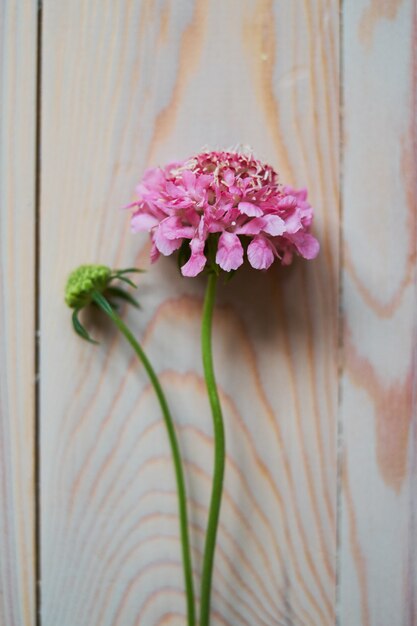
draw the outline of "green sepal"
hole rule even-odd
[[[137,286],[135,283],[125,276],[120,276],[119,274],[116,278],[124,282],[130,286],[134,288],[137,288]]]
[[[114,271],[114,275],[119,276],[123,274],[130,273],[146,273],[146,270],[145,270],[138,268],[125,268],[127,269],[115,270]]]
[[[74,309],[72,316],[72,322],[74,330],[81,338],[93,344],[98,345],[98,342],[92,338],[84,327],[81,323],[78,318],[78,314],[81,309]]]
[[[119,298],[131,304],[140,310],[141,307],[138,301],[129,293],[117,287],[110,287],[106,290],[106,294],[114,297]]]

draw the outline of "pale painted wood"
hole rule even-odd
[[[343,447],[343,486],[340,564],[340,626],[414,626],[417,622],[417,497],[416,362],[416,214],[417,138],[417,4],[412,0],[380,2],[358,1],[344,3],[344,171],[343,196],[344,270],[343,274],[344,344],[344,371],[342,391]]]
[[[30,626],[35,623],[34,464],[34,400],[35,368],[34,351],[35,335],[34,252],[35,232],[34,228],[35,206],[35,117],[37,22],[36,1],[25,0],[17,3],[7,1],[0,4],[0,279],[0,625],[5,626]]]
[[[189,155],[206,144],[225,147],[243,141],[280,170],[284,180],[309,187],[317,213],[317,230],[323,250],[317,262],[262,274],[243,271],[221,292],[215,318],[215,357],[227,421],[228,465],[215,572],[213,626],[273,626],[278,625],[329,626],[335,622],[338,281],[338,155],[339,151],[338,108],[338,2],[295,2],[199,0],[182,2],[93,0],[44,0],[41,224],[42,310],[41,392],[42,626],[184,625],[184,603],[174,487],[169,452],[158,409],[146,379],[127,346],[102,319],[90,331],[102,341],[99,348],[82,343],[72,332],[62,293],[67,273],[79,263],[98,260],[115,266],[148,265],[149,246],[145,238],[129,234],[128,215],[117,210],[133,197],[135,185],[146,166]],[[157,367],[174,408],[187,467],[196,572],[198,582],[212,466],[211,424],[198,350],[203,281],[180,279],[173,259],[162,260],[139,282],[143,313],[127,316]]]

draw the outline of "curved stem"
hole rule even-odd
[[[179,446],[172,417],[170,413],[166,398],[158,378],[148,358],[132,333],[102,294],[95,292],[92,299],[115,324],[129,343],[142,363],[148,375],[158,399],[167,431],[174,464],[177,486],[183,563],[187,602],[188,626],[195,626],[196,622],[191,553],[188,529],[188,521],[185,480]]]
[[[209,516],[206,535],[201,586],[200,611],[200,626],[208,626],[210,621],[210,605],[212,578],[216,540],[221,504],[225,464],[225,436],[222,412],[214,372],[212,354],[212,318],[216,292],[217,277],[214,273],[209,275],[204,304],[201,335],[203,363],[206,384],[212,413],[214,429],[214,471]]]

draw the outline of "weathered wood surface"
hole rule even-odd
[[[417,70],[417,4],[413,2],[370,2],[358,0],[344,6],[344,116],[343,231],[344,243],[343,290],[344,327],[343,336],[344,367],[342,391],[343,447],[341,548],[340,553],[340,624],[367,626],[414,626],[417,622],[417,457],[416,390],[416,292]]]
[[[0,625],[34,624],[34,366],[35,118],[41,116],[40,281],[41,323],[40,469],[41,559],[41,626],[183,626],[185,609],[173,473],[163,423],[150,386],[127,345],[100,315],[85,320],[101,346],[89,346],[74,335],[62,297],[66,275],[84,261],[148,267],[149,242],[129,232],[128,215],[117,209],[128,202],[145,167],[194,153],[204,146],[229,146],[244,141],[279,170],[284,181],[309,188],[322,250],[318,260],[263,274],[244,270],[220,290],[215,319],[215,359],[227,423],[227,475],[215,569],[213,626],[417,626],[415,356],[416,168],[416,74],[417,8],[414,0],[343,2],[341,9],[337,0],[225,0],[171,2],[160,0],[44,0],[42,8],[42,111],[36,111],[36,7],[31,2],[2,3],[0,13],[2,56],[1,288],[12,296],[0,302],[2,341],[0,383]],[[159,372],[173,407],[187,470],[196,583],[198,587],[212,468],[212,429],[199,355],[199,331],[204,281],[180,278],[173,259],[163,259],[140,280],[141,314],[124,312]]]
[[[29,0],[18,3],[7,2],[0,4],[0,217],[0,624],[7,626],[30,626],[35,623],[35,571],[34,510],[35,501],[34,462],[35,439],[34,432],[34,395],[35,373],[34,343],[35,335],[34,248],[35,200],[36,59],[37,24],[36,3]]]

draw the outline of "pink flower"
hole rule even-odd
[[[151,260],[156,261],[160,254],[167,256],[179,249],[187,248],[186,260],[181,269],[184,276],[195,276],[203,270],[207,263],[215,263],[227,273],[243,265],[245,254],[251,266],[257,269],[268,269],[277,258],[284,264],[291,263],[294,253],[311,260],[319,253],[319,243],[310,232],[314,212],[307,200],[307,189],[297,190],[279,184],[276,172],[270,166],[255,159],[252,155],[241,152],[203,152],[183,162],[172,163],[162,168],[148,169],[137,189],[138,201],[128,207],[134,209],[131,221],[132,232],[146,231],[150,233],[152,243]]]

